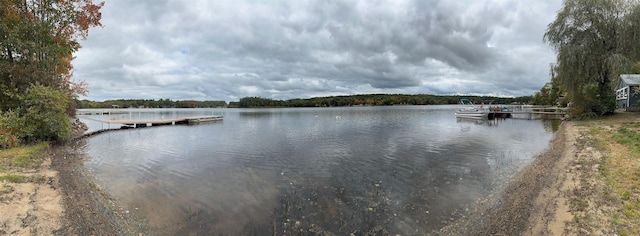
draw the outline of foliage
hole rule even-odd
[[[640,74],[640,62],[638,62],[634,64],[632,68],[633,68],[632,71],[633,74]]]
[[[267,98],[253,97],[244,97],[246,98],[241,98],[239,102],[239,107],[245,108],[256,107],[282,107],[284,106],[284,102],[279,100],[275,100]]]
[[[103,4],[93,4],[91,0],[0,0],[0,38],[4,39],[0,42],[0,66],[2,73],[0,73],[0,85],[3,91],[10,91],[10,93],[22,93],[33,84],[38,83],[65,92],[71,96],[86,93],[84,84],[71,81],[73,52],[81,48],[77,40],[87,38],[89,27],[100,26],[101,13],[99,11]],[[0,106],[0,110],[6,110],[15,107],[17,103],[10,94],[4,93],[0,98],[4,102]]]
[[[537,105],[558,106],[562,107],[566,107],[568,102],[566,99],[564,90],[562,88],[559,79],[552,74],[551,82],[547,83],[542,87],[540,91],[535,93],[532,99],[532,104]]]
[[[69,133],[68,119],[62,115],[74,115],[74,110],[69,101],[81,94],[86,94],[86,85],[82,82],[71,81],[73,53],[80,48],[78,40],[87,38],[89,27],[100,26],[101,15],[100,10],[104,3],[95,4],[90,0],[0,0],[0,118],[3,122],[0,126],[0,146],[14,146],[22,141],[31,142],[41,139],[48,140],[62,138]],[[50,101],[44,101],[43,98],[54,99]]]
[[[189,100],[177,101],[173,101],[169,99],[149,100],[143,99],[129,99],[107,100],[103,102],[99,102],[86,100],[74,100],[74,105],[78,108],[112,108],[114,105],[121,108],[132,107],[157,108],[187,108],[210,107],[241,107],[245,108],[252,107],[321,107],[344,106],[357,106],[364,105],[368,106],[385,105],[428,105],[457,104],[462,97],[473,99],[474,103],[480,104],[484,102],[488,104],[490,99],[495,104],[509,104],[511,103],[524,104],[531,102],[531,96],[527,96],[512,98],[465,96],[447,96],[425,95],[380,94],[369,94],[367,95],[333,96],[331,97],[317,97],[306,99],[275,100],[270,98],[250,97],[241,98],[238,102],[231,102],[228,104],[224,101],[195,101]]]
[[[637,39],[640,39],[638,35],[640,15],[638,5],[635,1],[627,0],[563,0],[563,7],[558,13],[555,21],[548,25],[544,38],[557,52],[557,63],[553,69],[562,87],[565,91],[571,103],[573,115],[578,117],[597,116],[614,113],[615,105],[615,98],[614,89],[618,80],[619,74],[632,71],[633,62],[638,61],[639,57]]]
[[[19,133],[24,122],[23,118],[19,116],[19,114],[11,110],[6,112],[0,113],[0,148],[9,148],[16,147],[20,145],[22,141]]]
[[[55,90],[41,85],[33,85],[26,93],[22,101],[22,114],[25,120],[25,126],[26,130],[31,132],[25,133],[23,138],[29,142],[34,142],[40,140],[58,140],[66,138],[71,134],[71,123],[69,118],[66,114],[66,109],[70,100],[64,92]]]
[[[10,111],[0,114],[0,146],[10,147],[14,147],[22,143],[31,143],[43,140],[59,140],[67,138],[71,133],[71,122],[65,111],[68,105],[68,95],[61,91],[51,89],[42,85],[34,85],[17,99],[20,106]]]
[[[487,104],[491,102],[494,104],[509,104],[513,103],[524,104],[530,101],[531,97],[506,98],[492,97],[464,96],[447,96],[425,95],[382,94],[368,94],[364,95],[337,96],[327,97],[318,97],[306,99],[275,100],[267,98],[253,97],[242,98],[239,102],[231,102],[228,107],[239,107],[243,108],[260,107],[324,107],[347,106],[377,106],[400,105],[434,105],[457,104],[461,98],[470,98],[475,104]]]

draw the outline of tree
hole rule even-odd
[[[567,103],[564,97],[565,93],[561,86],[561,84],[558,78],[555,74],[554,65],[551,68],[551,82],[546,83],[540,90],[540,91],[535,93],[532,99],[532,103],[535,105],[540,105],[557,106],[566,107]]]
[[[638,37],[635,35],[626,33],[632,26],[637,25],[638,20],[630,24],[629,17],[635,16],[629,12],[637,12],[637,4],[629,0],[564,0],[562,9],[558,13],[555,21],[549,24],[543,39],[554,48],[557,54],[557,63],[553,70],[572,104],[571,109],[572,114],[578,117],[597,116],[613,113],[615,106],[614,86],[618,80],[618,75],[629,70],[635,56],[632,52],[637,51],[637,40],[634,46],[630,41],[631,37]]]
[[[0,110],[7,110],[19,105],[12,94],[24,93],[33,84],[40,84],[65,93],[72,98],[86,93],[86,85],[82,82],[73,82],[71,78],[73,53],[80,48],[79,39],[87,39],[89,27],[100,26],[101,15],[100,10],[104,3],[95,4],[90,0],[0,0],[0,54],[0,89],[5,92],[0,95],[1,102]]]
[[[629,13],[625,17],[623,21],[623,30],[622,34],[625,40],[622,41],[623,51],[627,53],[636,62],[634,66],[635,73],[640,73],[638,70],[640,70],[640,62],[637,61],[640,59],[640,46],[638,46],[638,42],[640,42],[640,4],[631,4]]]
[[[22,142],[34,142],[42,140],[53,140],[64,139],[70,135],[70,124],[67,115],[75,114],[73,99],[87,92],[85,83],[71,81],[73,53],[81,47],[77,40],[86,39],[89,28],[100,25],[101,14],[100,10],[104,3],[95,4],[90,0],[0,0],[0,122],[0,146],[10,146]]]

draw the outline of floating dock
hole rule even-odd
[[[121,128],[136,128],[167,125],[192,124],[196,124],[208,122],[214,122],[223,120],[223,116],[219,115],[210,115],[206,116],[200,116],[190,117],[176,118],[160,119],[156,120],[150,119],[137,119],[107,120],[96,119],[87,117],[82,118],[105,123],[110,124],[122,124]]]
[[[489,108],[488,119],[503,118],[510,118],[533,119],[536,117],[541,117],[545,119],[563,119],[568,113],[568,108],[550,107],[522,107],[516,110],[506,110],[495,108]]]

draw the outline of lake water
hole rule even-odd
[[[95,175],[98,185],[122,203],[126,211],[145,217],[151,234],[178,234],[273,235],[274,228],[279,234],[324,234],[347,235],[352,234],[421,235],[436,231],[464,215],[469,206],[494,193],[497,187],[546,149],[553,134],[554,124],[548,121],[512,119],[488,121],[459,120],[454,117],[456,106],[392,106],[382,107],[305,108],[288,109],[207,109],[119,110],[132,113],[97,117],[113,119],[121,118],[174,117],[213,114],[224,115],[224,121],[206,124],[153,127],[103,133],[87,139],[86,151],[90,157],[84,164]],[[102,124],[83,119],[93,130],[102,128]]]

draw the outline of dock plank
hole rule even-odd
[[[83,119],[87,119],[91,120],[111,124],[136,125],[147,126],[149,123],[152,127],[154,125],[179,124],[194,123],[198,123],[212,121],[216,121],[223,120],[223,116],[219,115],[212,115],[208,116],[182,117],[162,119],[129,119],[109,120],[105,120],[97,119],[89,117],[83,117]]]
[[[109,123],[134,124],[135,122],[136,124],[151,123],[170,123],[182,121],[187,121],[187,118],[169,118],[169,119],[149,120],[137,120],[133,119],[117,120],[104,120],[104,122]]]

